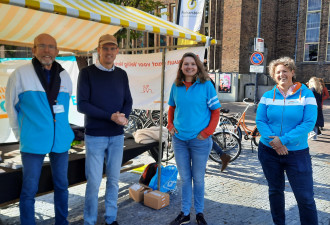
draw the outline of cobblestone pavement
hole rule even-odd
[[[220,165],[210,160],[208,161],[205,182],[205,218],[210,225],[220,225],[224,224],[233,225],[249,224],[254,225],[273,225],[269,209],[267,184],[262,172],[260,164],[257,158],[257,150],[252,152],[250,141],[243,141],[242,152],[238,159],[231,163],[225,172],[220,173]],[[181,184],[179,177],[178,181],[178,190],[170,194],[170,205],[160,210],[154,210],[132,200],[128,197],[128,188],[134,183],[138,182],[139,175],[129,172],[121,173],[118,205],[119,207],[117,221],[123,225],[156,225],[169,224],[177,215],[180,211],[180,203],[181,195],[180,191]],[[314,174],[314,189],[320,225],[330,225],[330,123],[330,101],[326,101],[324,113],[327,122],[322,136],[316,141],[310,141],[310,145]],[[83,211],[85,184],[69,188],[69,218],[70,224],[75,225],[83,224]],[[38,225],[54,224],[53,200],[53,193],[36,198],[36,216]],[[286,203],[286,220],[288,225],[294,225],[299,224],[298,208],[288,181],[286,181],[285,189]],[[0,224],[19,224],[19,217],[18,202],[5,207],[0,208]],[[99,195],[99,212],[97,224],[103,224],[105,183],[103,178]],[[231,108],[231,112],[238,112],[244,109],[244,103],[222,103],[223,107]],[[149,163],[154,160],[146,153],[133,160],[134,164]],[[194,210],[192,209],[190,225],[196,224]],[[252,108],[247,121],[251,122],[255,115]],[[174,165],[174,159],[169,162]]]

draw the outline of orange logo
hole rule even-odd
[[[6,88],[4,87],[0,87],[0,119],[8,118],[8,116],[6,112],[5,105],[5,92]]]

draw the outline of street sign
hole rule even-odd
[[[264,57],[262,53],[258,52],[255,52],[251,55],[250,60],[253,65],[259,65],[263,63],[264,59]]]
[[[262,38],[254,38],[254,51],[257,52],[264,52],[264,39]]]
[[[264,66],[250,65],[250,69],[249,72],[252,73],[264,73]]]

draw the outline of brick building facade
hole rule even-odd
[[[289,56],[296,60],[297,68],[298,81],[306,82],[311,76],[315,76],[324,78],[326,82],[330,82],[330,50],[328,46],[330,42],[329,31],[329,0],[262,0],[260,30],[260,37],[264,38],[267,53],[266,62],[268,63],[272,60],[284,56]],[[210,59],[209,68],[223,72],[236,72],[242,74],[249,74],[249,58],[252,50],[253,40],[257,35],[258,5],[258,0],[250,0],[246,1],[240,0],[205,0],[208,5],[209,13],[208,23],[204,24],[202,33],[208,34],[214,38],[221,41],[220,46],[212,46],[209,53]],[[310,44],[316,51],[317,56],[311,56],[316,53],[307,49],[308,43],[306,36],[307,25],[313,28],[314,33],[319,32],[319,39]],[[319,21],[309,22],[308,12],[313,16],[320,17]],[[316,7],[320,4],[320,8]]]

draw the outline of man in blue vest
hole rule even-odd
[[[67,218],[68,214],[68,180],[67,176],[68,168],[68,154],[74,135],[70,127],[68,120],[69,102],[72,90],[72,84],[69,75],[55,59],[58,54],[57,44],[55,39],[48,34],[43,33],[37,36],[34,40],[34,46],[32,50],[34,57],[31,62],[16,69],[10,77],[7,84],[5,97],[6,99],[6,108],[11,126],[17,140],[20,141],[20,146],[23,168],[23,182],[20,197],[20,219],[22,225],[35,225],[35,209],[35,196],[38,190],[39,180],[45,155],[49,153],[54,189],[55,223],[63,225],[68,224]]]

